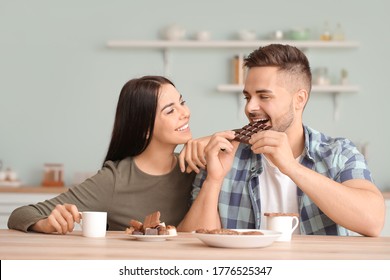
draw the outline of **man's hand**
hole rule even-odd
[[[283,173],[287,175],[289,170],[294,167],[297,162],[295,159],[286,133],[269,130],[261,131],[257,133],[252,136],[249,142],[252,146],[251,148],[254,153],[259,154],[263,154]]]
[[[65,204],[63,205],[57,205],[48,217],[37,222],[31,228],[33,231],[47,233],[52,233],[56,232],[61,234],[65,234],[73,231],[74,227],[74,222],[80,223],[80,215],[78,210],[76,206],[72,204]]]
[[[233,161],[236,149],[240,143],[235,141],[231,142],[234,139],[235,135],[234,131],[225,131],[213,135],[205,149],[205,151],[207,162],[207,180],[218,181],[222,181],[231,168]]]

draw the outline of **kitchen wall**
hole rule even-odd
[[[186,28],[189,37],[198,30],[209,30],[215,40],[231,39],[239,29],[254,29],[260,38],[275,30],[287,30],[297,27],[310,28],[313,39],[318,37],[326,20],[333,29],[340,22],[348,40],[361,42],[359,48],[344,50],[307,50],[313,68],[326,65],[332,78],[336,80],[342,67],[348,69],[350,83],[360,85],[360,92],[339,94],[339,119],[333,120],[333,100],[329,94],[313,93],[304,115],[304,123],[333,136],[344,136],[360,143],[368,143],[368,162],[378,186],[383,190],[390,188],[390,176],[388,170],[390,134],[386,120],[390,120],[390,95],[387,88],[390,37],[388,33],[390,2],[383,0],[362,1],[344,0],[315,1],[311,0],[290,1],[286,0],[263,1],[257,0],[226,1],[183,1],[177,0],[155,1],[124,1],[70,0],[66,1],[38,0],[32,1],[0,0],[0,158],[6,167],[12,167],[25,184],[40,185],[44,162],[61,162],[65,165],[66,184],[72,184],[76,172],[94,172],[100,168],[109,142],[118,94],[123,84],[131,78],[147,74],[163,74],[162,52],[155,50],[110,49],[105,46],[108,40],[151,40],[159,38],[159,31],[174,22]],[[217,92],[216,85],[230,82],[229,72],[232,58],[239,51],[224,49],[178,49],[170,52],[170,77],[184,96],[192,110],[191,128],[195,137],[218,131],[242,126],[246,121],[238,116],[238,94]]]

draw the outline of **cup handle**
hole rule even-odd
[[[80,218],[80,222],[78,224],[80,225],[81,229],[83,228],[82,221],[83,217],[82,219],[82,214],[83,213],[79,212]]]
[[[297,227],[299,223],[299,221],[298,217],[294,216],[293,217],[293,223],[295,220],[295,225],[293,227],[291,231],[292,234]]]

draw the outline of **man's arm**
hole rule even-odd
[[[203,184],[198,195],[192,205],[190,209],[184,218],[181,222],[177,227],[178,231],[193,231],[199,229],[212,229],[221,228],[221,224],[218,209],[218,202],[219,194],[222,183],[217,181],[213,182],[207,179],[206,179]]]
[[[228,131],[226,132],[216,133],[211,138],[205,149],[205,154],[207,161],[207,176],[201,187],[198,195],[192,205],[189,211],[182,221],[178,226],[178,231],[191,231],[202,228],[209,229],[221,228],[221,224],[218,209],[218,202],[220,190],[225,176],[231,168],[236,150],[238,146],[239,142],[230,142],[234,137],[234,131]]]
[[[367,236],[378,236],[383,228],[385,212],[385,206],[383,197],[375,185],[369,181],[364,179],[354,179],[348,180],[342,183],[337,182],[302,165],[295,160],[286,134],[274,131],[266,131],[258,134],[251,139],[252,149],[255,153],[263,153],[278,167],[280,171],[292,179],[311,200],[331,219],[336,223],[348,229]]]
[[[367,180],[361,179],[354,179],[339,183],[299,164],[298,164],[287,171],[286,175],[290,177],[302,190],[324,213],[336,223],[351,230],[366,236],[378,236],[383,228],[385,213],[385,205],[383,196],[374,184]]]

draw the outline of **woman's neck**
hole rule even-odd
[[[147,149],[139,155],[134,157],[135,162],[138,168],[144,172],[151,175],[162,175],[171,172],[176,165],[177,160],[174,154],[174,148],[153,148],[150,144]]]

